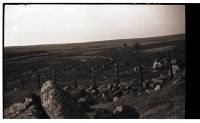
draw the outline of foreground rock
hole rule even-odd
[[[114,110],[115,117],[118,119],[134,119],[139,118],[139,114],[136,110],[136,109],[130,106],[126,105],[122,106],[115,107],[117,108]]]
[[[71,95],[56,87],[54,83],[52,81],[48,81],[46,82],[45,82],[41,89],[41,99],[42,105],[49,116],[51,118],[55,119],[59,118],[74,119],[83,119],[88,118],[86,114],[81,109],[78,105],[76,101],[73,99]]]
[[[34,94],[32,94],[28,96],[24,99],[25,100],[21,102],[17,102],[11,105],[7,108],[4,111],[4,117],[9,119],[42,119],[49,118],[42,107],[40,102],[40,98],[36,95]]]
[[[98,109],[98,110],[95,115],[94,118],[95,119],[111,119],[115,118],[113,113],[110,111],[106,109]]]

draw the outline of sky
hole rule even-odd
[[[72,43],[85,42],[107,40],[118,39],[139,38],[159,36],[185,33],[185,5],[85,5],[76,5],[64,4],[62,5],[5,5],[4,24],[4,46],[21,46],[30,45],[51,44]]]

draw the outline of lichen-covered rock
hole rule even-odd
[[[4,117],[7,119],[43,119],[48,118],[48,117],[45,112],[41,105],[40,99],[37,95],[33,94],[31,95],[30,95],[24,99],[25,100],[21,102],[17,102],[11,105],[7,108],[4,111]]]
[[[81,109],[78,105],[78,104],[73,98],[71,95],[65,92],[59,88],[51,81],[48,81],[44,83],[41,89],[41,93],[40,91],[42,105],[44,108],[46,112],[49,116],[50,118],[57,119],[61,118],[68,119],[83,119],[88,118],[86,114]]]
[[[123,105],[125,106],[120,106],[116,107],[116,109],[114,111],[115,117],[118,119],[134,119],[139,118],[139,114],[136,110],[136,109],[128,105]]]
[[[94,119],[111,119],[115,118],[113,113],[110,111],[106,109],[98,109],[94,117]]]

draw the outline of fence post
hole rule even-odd
[[[167,54],[169,58],[169,63],[170,75],[171,75],[170,78],[171,80],[174,76],[172,66],[171,61],[171,57],[169,53],[169,52],[168,50]]]
[[[76,66],[75,64],[73,70],[74,76],[75,88],[79,87],[78,86],[77,81],[77,79]]]
[[[41,82],[40,84],[41,78],[40,77],[40,73],[38,71],[37,75],[38,79],[38,87],[41,88]]]
[[[23,74],[22,73],[21,78],[22,90],[24,90],[25,89],[24,82]]]
[[[55,84],[57,80],[56,72],[57,74],[57,70],[55,68],[54,73],[54,80]]]
[[[144,82],[143,69],[140,57],[138,60],[139,64],[140,79],[142,81],[140,83],[142,88],[142,83]]]
[[[93,83],[94,87],[96,88],[96,71],[93,65],[92,67],[92,71]]]
[[[115,65],[116,78],[117,83],[119,84],[119,73],[118,66],[118,62],[115,62],[114,66]]]

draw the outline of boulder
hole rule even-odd
[[[121,106],[116,107],[116,109],[114,111],[115,117],[118,119],[134,119],[139,118],[139,114],[136,110],[136,109],[128,105],[125,105]]]
[[[44,83],[41,89],[41,93],[40,91],[42,105],[44,109],[50,118],[55,119],[59,118],[70,119],[83,119],[88,118],[86,114],[81,109],[78,104],[74,99],[69,93],[65,92],[59,88],[51,81],[48,81]]]
[[[5,109],[4,110],[4,118],[9,119],[14,119],[12,118],[17,119],[44,119],[49,118],[45,112],[41,105],[40,98],[40,97],[33,93],[33,94],[30,95],[26,97],[25,98],[22,102],[17,102],[11,105]]]
[[[106,109],[98,109],[94,117],[94,119],[111,119],[115,118],[113,113],[110,111]]]

